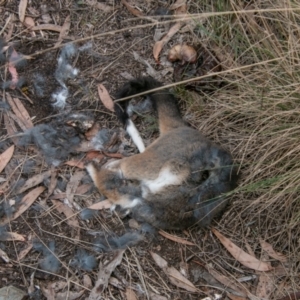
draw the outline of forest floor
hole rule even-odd
[[[32,1],[0,0],[0,109],[0,299],[121,299],[274,299],[279,300],[300,299],[300,71],[300,7],[297,2],[276,0],[158,1],[96,1],[90,0]],[[208,228],[193,227],[181,232],[160,232],[153,238],[147,238],[129,249],[103,253],[96,247],[97,239],[113,235],[119,236],[137,226],[129,217],[122,219],[106,207],[96,210],[85,210],[100,200],[101,196],[94,187],[84,168],[84,162],[92,159],[102,163],[138,152],[109,107],[110,99],[105,91],[112,96],[127,81],[144,75],[153,77],[170,87],[177,96],[184,119],[204,135],[231,152],[239,169],[240,177],[238,188],[230,195],[230,203],[222,216]],[[159,135],[155,115],[142,109],[132,117],[147,146]],[[168,53],[175,45],[190,45],[197,53],[196,64],[186,62],[190,53],[179,53],[176,62],[168,61]]]

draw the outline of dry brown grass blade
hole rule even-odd
[[[169,267],[167,261],[157,254],[153,252],[149,252],[156,263],[164,272],[168,277],[171,283],[176,286],[186,290],[190,292],[197,292],[197,288],[186,278],[177,270],[173,267]]]
[[[18,9],[18,13],[20,21],[23,23],[24,21],[27,5],[28,0],[20,0]]]
[[[125,250],[119,250],[115,252],[113,257],[104,262],[99,262],[99,267],[98,278],[93,289],[92,290],[88,299],[91,300],[98,300],[103,299],[102,294],[102,293],[106,288],[108,284],[110,276],[115,269],[121,262],[122,261]]]
[[[263,250],[271,257],[278,260],[278,261],[285,262],[287,261],[287,257],[284,255],[280,253],[275,251],[272,246],[272,245],[261,239],[260,240],[260,244]]]
[[[88,209],[99,210],[105,209],[109,209],[111,206],[112,205],[110,201],[108,200],[103,200],[105,201],[101,201],[94,204],[88,207]]]
[[[110,111],[114,111],[114,103],[107,90],[103,84],[98,84],[97,88],[98,90],[98,94],[100,98],[100,99],[106,108],[110,110]]]
[[[194,246],[195,244],[191,242],[177,236],[172,235],[164,231],[160,230],[157,232],[164,237],[175,242],[186,245]]]
[[[71,23],[70,19],[70,15],[68,15],[65,20],[63,25],[62,25],[60,33],[58,39],[57,44],[56,42],[55,47],[58,47],[66,36],[68,35],[70,29]]]
[[[74,159],[72,160],[67,161],[63,164],[73,167],[77,167],[81,169],[84,169],[85,168],[84,163],[82,160],[76,160]]]
[[[90,6],[94,7],[101,10],[105,12],[109,12],[113,11],[113,7],[106,5],[105,3],[99,2],[95,0],[85,0],[85,3]]]
[[[32,190],[27,194],[23,197],[19,204],[18,210],[11,216],[13,217],[6,217],[0,222],[0,226],[4,225],[17,218],[29,208],[39,196],[45,189],[45,187],[38,187]]]
[[[40,30],[46,30],[58,32],[60,33],[62,29],[62,26],[58,25],[50,24],[41,24],[43,25],[38,25],[31,28],[31,30],[35,31]]]
[[[126,300],[138,300],[138,299],[134,291],[130,288],[126,288],[125,294],[126,298]]]
[[[51,200],[56,210],[60,213],[65,215],[67,224],[71,227],[73,227],[75,231],[75,236],[72,237],[76,239],[76,240],[80,240],[80,230],[79,223],[76,217],[76,215],[70,207],[58,200]]]
[[[17,191],[18,194],[22,193],[31,188],[41,183],[47,178],[50,176],[51,176],[51,169],[40,174],[35,175],[27,180],[23,186]]]
[[[13,155],[14,151],[14,145],[11,146],[2,153],[0,155],[0,173],[2,172],[10,160]]]
[[[68,184],[67,183],[66,192],[66,197],[71,205],[73,205],[73,201],[74,195],[81,180],[85,174],[85,172],[78,170],[77,170],[71,178]]]
[[[177,0],[176,2],[172,4],[169,8],[172,10],[176,10],[181,7],[181,6],[186,5],[186,0]]]
[[[24,236],[14,232],[6,232],[0,236],[0,241],[20,241],[24,242],[26,240]]]
[[[230,253],[235,259],[245,266],[252,269],[259,271],[269,271],[273,269],[271,265],[265,262],[261,261],[245,252],[231,241],[214,228],[211,228],[212,231],[220,241],[223,245]]]
[[[135,16],[140,17],[145,15],[140,11],[131,6],[127,1],[123,0],[121,0],[121,3],[123,3],[123,5],[127,8],[129,12]]]

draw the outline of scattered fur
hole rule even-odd
[[[137,232],[128,232],[123,235],[119,237],[117,236],[102,237],[97,239],[95,243],[95,250],[99,252],[109,252],[118,249],[125,249],[127,248],[135,245],[142,240],[143,240],[144,236],[144,235]]]
[[[91,272],[97,265],[97,261],[94,255],[88,253],[86,250],[82,249],[78,249],[75,255],[70,264],[73,267],[80,270]]]
[[[58,120],[48,124],[41,124],[34,127],[26,131],[19,141],[19,146],[27,146],[33,143],[41,151],[47,163],[52,165],[57,166],[68,157],[68,156],[80,142],[81,140],[77,131],[72,127],[65,125],[63,120]]]
[[[49,242],[48,248],[44,246],[41,242],[37,241],[34,241],[33,246],[34,249],[39,252],[42,253],[43,257],[40,261],[39,263],[39,267],[43,270],[48,271],[46,272],[56,273],[58,272],[61,266],[61,264],[55,254],[55,242],[53,241]]]

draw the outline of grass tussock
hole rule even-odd
[[[216,15],[207,19],[199,25],[199,35],[195,37],[194,43],[200,42],[211,47],[218,57],[222,56],[223,71],[220,75],[226,84],[213,93],[204,94],[205,103],[187,101],[187,114],[194,113],[193,124],[205,134],[231,150],[240,168],[242,178],[229,211],[225,216],[223,225],[226,233],[243,246],[247,240],[254,251],[260,250],[255,243],[251,244],[254,239],[264,239],[285,253],[293,264],[290,279],[296,291],[300,289],[300,284],[295,275],[300,273],[300,247],[299,243],[300,233],[300,72],[300,60],[300,6],[294,1],[222,1],[217,1],[208,1],[204,4],[194,4],[194,8],[199,12],[215,11]],[[219,12],[233,12],[229,14],[218,15]],[[245,9],[254,12],[244,13]]]

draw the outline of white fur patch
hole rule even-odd
[[[142,183],[146,188],[147,189],[143,189],[143,196],[145,196],[147,190],[154,194],[160,192],[164,187],[172,185],[177,185],[181,183],[182,182],[182,178],[183,177],[178,174],[177,175],[171,172],[169,168],[165,168],[160,171],[159,175],[156,179],[152,180],[143,180]]]
[[[96,182],[97,175],[97,171],[95,167],[94,168],[93,164],[88,164],[86,167],[86,169],[94,183]]]
[[[144,152],[145,148],[143,141],[137,129],[132,121],[129,118],[128,123],[126,130],[132,139],[134,143],[137,147],[140,153]]]

